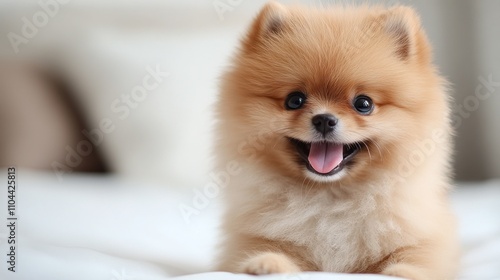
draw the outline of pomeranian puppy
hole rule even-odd
[[[227,205],[223,227],[225,234],[218,270],[253,274],[288,273],[303,271],[317,271],[384,274],[416,280],[453,279],[457,265],[458,249],[454,221],[447,198],[450,182],[451,129],[446,84],[432,64],[430,47],[417,15],[412,8],[401,6],[388,8],[367,6],[322,8],[288,7],[273,2],[266,5],[255,19],[234,58],[233,64],[223,77],[217,108],[218,117],[216,151],[218,168],[237,170],[228,179],[224,192]]]

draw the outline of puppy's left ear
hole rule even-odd
[[[389,9],[388,11],[384,16],[384,30],[392,39],[395,45],[395,52],[397,56],[406,61],[415,57],[422,62],[426,62],[430,61],[430,46],[421,25],[419,17],[413,8],[405,6],[399,6]]]
[[[249,31],[243,41],[244,49],[249,50],[253,50],[264,41],[269,39],[274,36],[282,33],[286,27],[286,22],[289,16],[287,8],[281,4],[277,2],[271,1],[264,6],[261,10],[258,15],[254,20]]]

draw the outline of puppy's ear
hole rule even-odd
[[[268,38],[279,34],[284,31],[286,22],[288,15],[288,11],[286,7],[277,2],[271,1],[264,6],[252,24],[249,32],[243,41],[244,48],[247,50],[254,50],[257,45]]]
[[[394,43],[396,55],[403,60],[408,60],[414,57],[418,57],[419,60],[425,61],[429,60],[430,54],[430,48],[425,35],[421,27],[420,21],[419,17],[413,8],[405,6],[398,6],[390,9],[383,16],[384,25],[383,23],[385,33],[391,37]]]

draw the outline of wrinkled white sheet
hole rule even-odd
[[[220,272],[208,272],[217,246],[218,203],[216,198],[206,200],[199,211],[186,218],[179,209],[185,206],[193,206],[193,199],[196,195],[195,189],[184,189],[126,181],[107,176],[85,175],[68,175],[60,183],[53,174],[48,174],[19,170],[17,196],[17,248],[16,273],[7,271],[7,263],[3,261],[0,266],[0,279],[73,280],[121,280],[144,279],[212,280],[236,279],[241,280],[254,279],[254,276],[238,275]],[[468,184],[456,189],[452,196],[454,206],[460,221],[460,232],[464,250],[462,270],[459,279],[500,279],[500,183],[494,181],[478,184]],[[329,273],[302,273],[295,275],[276,275],[259,278],[264,279],[316,280],[325,279],[396,279],[389,277],[370,275],[352,275]],[[5,170],[1,170],[0,179],[2,186],[0,210],[0,249],[1,259],[6,261],[8,232],[6,225],[7,201]]]

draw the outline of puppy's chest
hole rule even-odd
[[[376,259],[389,252],[399,245],[400,228],[394,221],[391,216],[378,210],[377,202],[373,197],[367,196],[359,198],[355,200],[337,199],[320,194],[312,196],[288,198],[284,204],[274,208],[261,216],[263,225],[261,229],[263,234],[268,238],[288,241],[299,246],[307,248],[308,253],[321,270],[330,271],[349,272],[356,268],[360,261]]]

